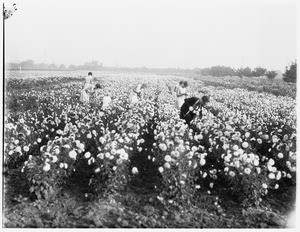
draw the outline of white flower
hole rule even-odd
[[[113,148],[111,151],[111,155],[116,155],[117,154],[117,150]]]
[[[15,148],[16,153],[17,152],[21,152],[21,147],[19,146]]]
[[[277,189],[279,188],[279,184],[278,186],[277,182],[274,188]]]
[[[270,160],[269,158],[268,165],[272,166],[276,163],[275,162],[272,158]]]
[[[162,143],[161,144],[160,142],[159,147],[162,151],[166,151],[167,149],[167,148],[166,144]]]
[[[64,166],[64,163],[60,163],[59,166],[61,168],[65,167]]]
[[[271,179],[274,179],[275,178],[275,174],[273,173],[269,173],[268,177]]]
[[[44,165],[43,170],[47,172],[48,171],[49,171],[51,167],[49,163],[45,163],[45,167]]]
[[[92,138],[92,136],[89,132],[89,134],[87,134],[87,138],[90,139]]]
[[[106,152],[105,155],[106,158],[110,158],[110,156],[111,156],[109,152]]]
[[[180,184],[183,185],[185,184],[185,181],[181,180],[180,179]]]
[[[91,154],[90,152],[86,152],[84,155],[84,156],[86,159],[90,158]]]
[[[261,172],[261,168],[260,167],[256,167],[256,170],[259,175]]]
[[[190,159],[193,157],[194,153],[191,151],[187,154],[187,158]]]
[[[70,145],[69,144],[65,144],[63,147],[67,149],[70,149]]]
[[[28,146],[24,146],[23,149],[26,153],[27,152],[29,151],[29,147]]]
[[[210,188],[213,188],[214,184],[215,183],[210,182],[212,183],[209,184]]]
[[[104,158],[104,154],[103,153],[99,153],[97,156],[98,158],[103,159]]]
[[[69,157],[73,159],[76,159],[77,154],[75,150],[71,150],[69,153]]]
[[[242,145],[243,148],[247,148],[249,146],[248,142],[243,142]]]
[[[132,168],[132,173],[134,174],[138,173],[138,169],[135,167]]]
[[[234,171],[230,171],[229,174],[231,177],[235,177],[235,175],[236,175]]]
[[[280,180],[282,175],[281,172],[282,171],[279,171],[276,176],[276,179],[279,180]]]
[[[58,161],[58,160],[57,156],[52,156],[52,162],[55,163]]]
[[[123,153],[121,153],[120,158],[120,159],[125,160],[129,159],[128,158],[128,154],[125,152]]]
[[[267,184],[263,183],[262,186],[263,188],[267,189],[268,188]]]
[[[200,162],[199,162],[201,166],[205,165],[206,161],[206,160],[202,158],[201,160],[200,158]]]
[[[165,168],[168,169],[170,168],[170,164],[166,162],[164,165]]]
[[[159,167],[158,169],[161,174],[164,170],[163,167]]]
[[[231,148],[236,151],[238,150],[238,146],[236,145],[235,145]]]
[[[249,168],[245,168],[244,171],[246,174],[250,174],[251,173],[251,169]]]
[[[259,161],[260,160],[256,159],[253,161],[254,166],[258,166],[259,165]]]
[[[196,189],[200,189],[201,186],[200,185],[196,185],[195,187]]]
[[[278,155],[277,155],[279,159],[282,159],[283,157],[283,153],[278,153]]]
[[[166,155],[164,158],[164,159],[166,162],[170,162],[172,159],[170,155]]]
[[[246,138],[249,138],[250,137],[250,133],[248,132],[246,132],[245,135]]]
[[[98,169],[95,169],[95,173],[96,173],[100,172],[100,168],[96,168]]]
[[[64,168],[67,169],[68,168],[68,164],[66,163],[64,163]]]

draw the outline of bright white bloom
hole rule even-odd
[[[200,158],[200,164],[201,166],[205,165],[206,161],[206,160],[202,158],[201,160]]]
[[[167,149],[167,148],[166,144],[162,143],[161,144],[160,142],[159,147],[162,151],[166,151]]]
[[[274,188],[277,189],[279,188],[279,184],[278,186],[277,182]]]
[[[274,179],[275,178],[275,174],[273,173],[269,173],[268,177],[271,179]]]
[[[168,169],[171,167],[169,163],[165,163],[164,166],[167,170]]]
[[[90,152],[86,152],[84,155],[85,158],[87,159],[91,157],[91,153]]]
[[[64,163],[60,163],[59,166],[61,168],[65,167],[64,166]]]
[[[89,132],[89,134],[87,134],[87,138],[90,139],[92,138],[92,136]]]
[[[209,184],[210,188],[213,188],[214,184],[215,183],[210,182],[212,183]]]
[[[245,135],[246,138],[249,138],[250,137],[250,133],[248,132],[246,132]]]
[[[272,166],[276,163],[275,162],[272,158],[270,160],[269,158],[268,165]]]
[[[77,153],[75,150],[71,150],[69,153],[69,157],[73,159],[76,159]]]
[[[49,169],[51,168],[49,163],[45,163],[45,167],[44,165],[43,170],[47,172],[47,171],[51,170]]]
[[[58,160],[57,156],[52,156],[52,162],[55,163],[58,161]]]
[[[283,157],[283,153],[278,153],[278,155],[277,155],[279,159],[282,159]]]
[[[99,153],[97,156],[98,158],[103,159],[104,158],[104,154],[103,153]]]
[[[238,146],[236,145],[235,145],[231,148],[236,151],[238,150]]]
[[[26,153],[27,152],[29,151],[29,147],[28,146],[24,146],[23,149]]]
[[[200,185],[196,185],[195,187],[196,189],[200,189],[201,186]]]
[[[110,158],[110,153],[108,152],[106,152],[105,155],[106,158]]]
[[[235,175],[236,175],[234,171],[230,171],[229,174],[231,177],[235,177]]]
[[[249,146],[248,142],[243,142],[242,145],[243,148],[247,148]]]
[[[258,166],[259,165],[259,161],[260,160],[256,159],[253,161],[254,166]]]
[[[163,167],[159,167],[158,169],[161,174],[164,170]]]
[[[95,174],[96,173],[100,172],[100,168],[98,168],[95,170]]]
[[[16,153],[17,152],[21,152],[21,147],[19,146],[15,148]]]
[[[128,158],[128,154],[125,152],[123,153],[121,153],[120,158],[120,159],[125,160],[129,159]]]
[[[138,169],[135,167],[132,168],[132,173],[134,174],[138,173]]]
[[[263,183],[262,186],[263,188],[267,189],[268,188],[267,184]]]
[[[246,174],[250,174],[251,173],[251,169],[249,168],[245,168],[244,171]]]
[[[66,163],[64,163],[64,168],[67,169],[68,168],[68,164]]]
[[[190,159],[193,157],[194,153],[191,151],[187,154],[187,158]]]
[[[164,158],[164,159],[166,162],[170,162],[172,159],[170,155],[166,155]]]
[[[281,171],[279,171],[276,176],[276,179],[279,180],[280,180],[282,175]]]
[[[70,145],[69,144],[65,144],[63,147],[67,149],[70,149]]]

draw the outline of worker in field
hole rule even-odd
[[[184,100],[186,99],[187,95],[187,90],[188,82],[186,81],[181,81],[175,91],[175,98],[176,96],[175,103],[175,108],[179,110],[180,110],[182,105],[184,104]]]
[[[202,109],[206,107],[210,100],[208,96],[203,96],[200,98],[195,97],[187,98],[185,99],[183,104],[180,109],[180,118],[185,120],[188,125],[190,125],[190,122],[195,118],[198,113],[199,115],[199,117],[202,118]]]
[[[96,86],[93,82],[93,75],[90,71],[85,79],[85,81],[84,88],[81,90],[80,101],[84,103],[89,103],[90,97],[90,93],[93,93],[95,89],[97,89],[101,88],[100,84],[96,84]]]
[[[130,103],[135,104],[133,103],[137,103],[140,100],[142,100],[144,96],[143,97],[144,93],[144,88],[145,90],[146,86],[145,84],[138,84],[132,91],[129,97]]]

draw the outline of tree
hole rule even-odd
[[[66,66],[63,64],[62,63],[59,67],[60,70],[66,70]]]
[[[53,70],[57,70],[58,69],[57,66],[58,65],[52,64],[49,66],[49,69]]]
[[[297,61],[296,59],[294,63],[293,61],[289,67],[287,66],[284,74],[283,75],[283,81],[288,82],[296,83],[297,75]]]
[[[266,75],[269,80],[273,80],[277,75],[277,72],[275,71],[268,71],[267,70]]]
[[[76,70],[76,67],[73,65],[71,65],[67,68],[70,70]]]
[[[266,74],[267,70],[267,69],[259,67],[256,67],[252,72],[252,76],[257,77],[264,76]]]

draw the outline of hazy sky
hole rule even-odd
[[[297,9],[296,1],[224,1],[174,0],[67,0],[20,0],[12,1],[8,0],[7,7],[13,2],[17,3],[18,9],[13,16],[6,21],[6,62],[19,62],[30,58],[37,63],[71,64],[78,65],[91,60],[97,60],[107,66],[139,67],[144,66],[161,68],[165,67],[202,68],[218,65],[230,66],[235,68],[248,66],[252,68],[260,66],[271,69],[284,71],[286,65],[297,58]]]

